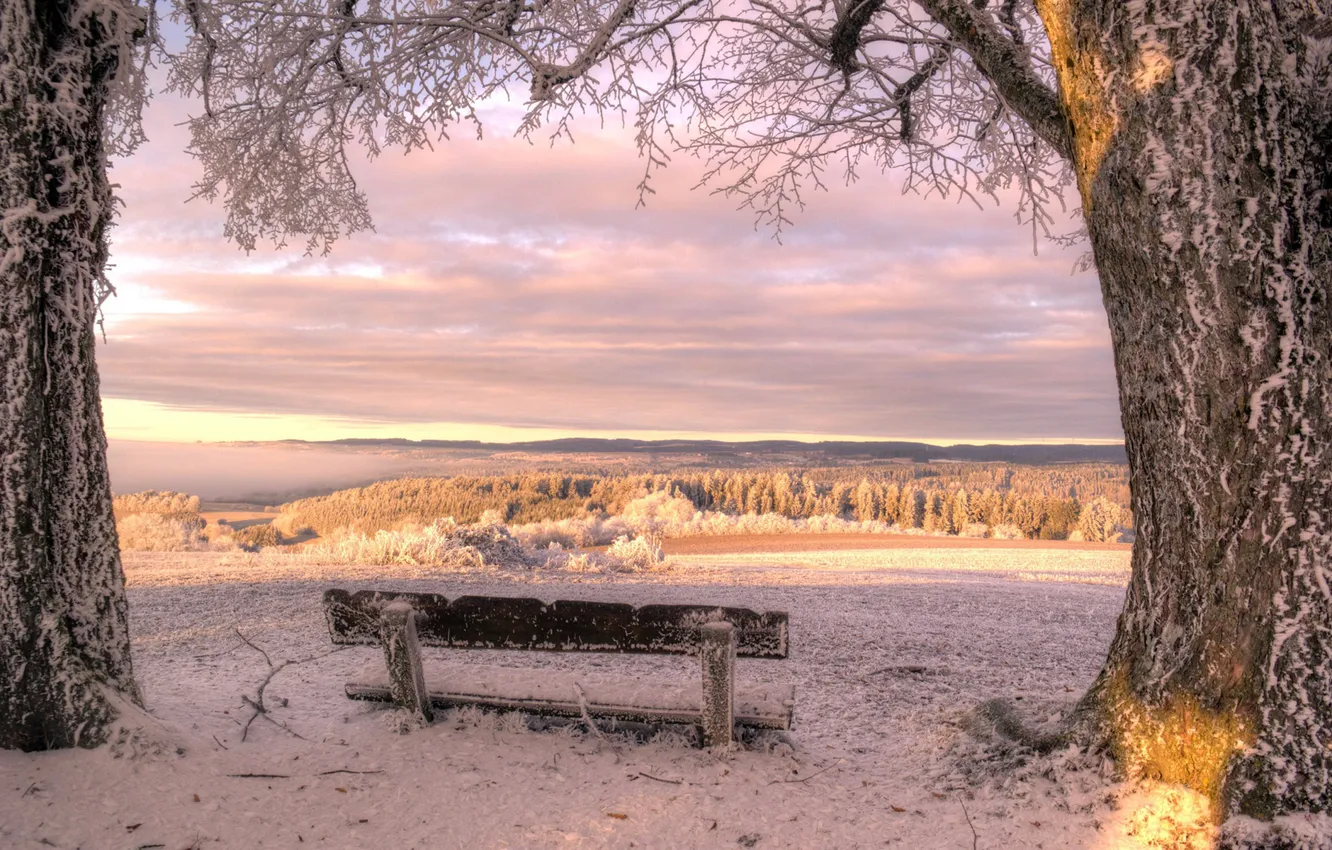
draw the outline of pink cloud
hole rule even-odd
[[[109,340],[100,350],[105,395],[194,407],[263,412],[613,430],[617,428],[822,433],[1116,437],[1120,431],[1108,335],[1094,275],[1069,275],[1076,253],[1047,247],[1038,258],[1007,212],[901,195],[890,175],[816,196],[779,245],[726,199],[690,190],[699,168],[686,160],[660,177],[647,209],[633,209],[641,165],[622,132],[583,132],[579,144],[549,150],[512,139],[453,142],[407,157],[388,154],[359,172],[378,226],[339,245],[329,258],[262,250],[247,256],[223,241],[221,207],[184,202],[195,172],[168,101],[153,114],[154,143],[115,169],[127,206],[114,238],[115,278],[194,311],[166,315],[111,302]]]

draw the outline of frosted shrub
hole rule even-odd
[[[859,521],[832,515],[824,515],[807,518],[791,518],[776,513],[738,515],[719,512],[699,512],[685,499],[656,493],[630,503],[635,509],[623,516],[605,518],[591,517],[534,523],[512,527],[512,533],[528,547],[544,548],[555,542],[564,548],[606,545],[618,538],[645,534],[663,539],[746,534],[759,535],[810,533],[899,534],[924,534],[923,530],[904,528],[879,521]]]
[[[806,520],[802,531],[818,533],[885,533],[890,530],[888,525],[882,522],[849,520],[839,516],[832,515],[813,516]]]
[[[566,568],[574,572],[595,572],[599,570],[599,565],[590,555],[584,554],[570,556],[566,563]]]
[[[619,537],[610,545],[605,554],[612,561],[612,565],[624,570],[639,572],[653,569],[664,561],[664,556],[660,545],[653,539],[640,535],[631,540],[626,536]]]
[[[566,551],[559,543],[551,543],[545,549],[529,554],[529,561],[535,565],[549,569],[559,569],[581,573],[636,572],[664,568],[664,556],[657,539],[650,536],[641,536],[631,539],[627,536],[622,536],[614,541],[605,552]]]
[[[510,532],[526,546],[541,549],[555,542],[565,549],[607,545],[618,537],[632,534],[635,530],[622,517],[583,517],[525,524],[511,527]]]
[[[117,495],[112,499],[121,551],[144,551],[173,552],[205,550],[210,548],[209,540],[204,535],[205,521],[199,514],[201,503],[199,497],[179,492],[147,490],[138,493]],[[227,544],[226,549],[235,548]]]
[[[366,565],[407,565],[469,568],[482,567],[525,567],[533,565],[534,557],[501,525],[458,526],[450,520],[441,520],[424,527],[408,527],[393,531],[380,531],[370,535],[360,532],[343,532],[310,543],[300,552],[304,558],[317,562]]]
[[[281,534],[271,523],[261,523],[233,530],[230,535],[235,544],[249,551],[255,551],[263,547],[283,545],[284,541]]]
[[[959,532],[958,536],[966,538],[986,538],[989,532],[987,527],[984,523],[966,523]]]
[[[622,511],[621,518],[636,531],[654,533],[670,528],[676,528],[688,525],[698,513],[693,503],[689,500],[679,496],[673,496],[664,491],[657,491],[629,502]]]
[[[199,497],[179,492],[149,490],[131,494],[116,495],[113,499],[113,510],[117,518],[138,514],[181,515],[198,515],[201,505]]]
[[[233,552],[241,548],[240,544],[236,540],[230,533],[229,527],[223,527],[223,529],[208,535],[205,547],[207,551],[216,552]]]
[[[585,520],[561,520],[532,523],[511,527],[510,532],[526,545],[538,549],[557,547],[563,549],[579,547],[580,529]],[[574,523],[579,524],[575,528]]]
[[[990,536],[995,539],[1013,540],[1026,538],[1024,534],[1018,526],[1010,524],[996,524],[990,528]]]
[[[446,528],[446,532],[457,545],[475,551],[483,564],[506,565],[526,564],[528,558],[522,543],[515,539],[506,526],[500,523],[487,523],[467,526],[441,525],[437,523],[436,527]]]
[[[821,515],[808,518],[791,518],[775,513],[735,515],[709,512],[697,515],[693,521],[685,526],[669,527],[665,530],[665,537],[685,537],[689,536],[745,534],[764,535],[810,533],[845,533],[860,534],[905,533],[904,530],[880,521],[858,521],[832,515]]]
[[[134,513],[117,520],[117,531],[122,551],[176,552],[201,550],[207,548],[207,542],[202,533],[202,525],[198,521],[154,513]]]
[[[501,525],[505,523],[507,518],[504,511],[492,508],[482,512],[477,524],[482,525]]]
[[[372,535],[358,532],[336,534],[308,545],[302,552],[305,556],[323,563],[337,563],[369,565],[476,566],[481,562],[473,553],[464,552],[458,544],[433,525],[419,531],[402,530],[377,532]]]

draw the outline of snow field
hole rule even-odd
[[[1055,720],[1086,688],[1100,665],[1120,608],[1129,555],[1115,551],[902,550],[676,557],[666,573],[632,574],[332,567],[203,553],[126,556],[136,669],[153,713],[185,747],[186,755],[115,759],[110,752],[0,753],[0,846],[19,848],[242,848],[391,846],[397,848],[849,848],[1188,847],[1157,841],[1140,791],[1113,785],[1094,768],[1029,767],[977,784],[976,741],[962,729],[968,711],[988,698],[1009,698],[1034,721]],[[431,727],[400,734],[397,712],[344,699],[341,684],[378,654],[372,647],[331,651],[319,596],[333,585],[476,594],[730,605],[790,612],[792,652],[788,661],[740,660],[739,680],[795,683],[795,726],[785,741],[773,737],[751,750],[719,754],[690,749],[668,733],[646,745],[569,730],[532,733],[514,716],[448,711]],[[560,668],[576,673],[697,679],[693,658],[566,653],[427,651],[429,657],[518,668]],[[271,669],[236,629],[278,663],[311,657],[274,675],[264,694],[270,714],[253,721],[243,742],[242,726],[254,712],[244,703]],[[1172,841],[1189,812],[1186,794],[1168,805]],[[1134,802],[1133,810],[1112,807],[1118,797]]]

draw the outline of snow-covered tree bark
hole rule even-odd
[[[1332,313],[1328,301],[1332,270],[1332,48],[1307,3],[1248,0],[1039,0],[1073,137],[1073,159],[1112,332],[1137,529],[1130,589],[1105,668],[1084,704],[1126,766],[1211,793],[1222,811],[1268,818],[1290,811],[1332,811]]]
[[[30,750],[102,744],[125,707],[141,702],[132,675],[123,578],[113,517],[94,353],[96,317],[106,255],[106,231],[113,213],[103,137],[104,110],[125,29],[135,24],[127,4],[106,0],[0,0],[0,747]]]

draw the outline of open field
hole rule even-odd
[[[389,846],[403,848],[869,848],[1149,848],[1168,813],[1186,840],[1202,815],[1193,797],[1163,788],[1131,789],[1104,779],[1098,767],[1067,754],[1028,768],[986,768],[978,743],[963,729],[969,711],[987,698],[1006,697],[1035,722],[1056,720],[1091,682],[1113,631],[1128,567],[1128,550],[936,548],[679,556],[664,573],[616,574],[310,565],[291,558],[196,553],[126,555],[136,668],[160,728],[153,735],[184,744],[185,754],[115,759],[106,751],[0,755],[0,846],[19,848],[240,848]],[[340,684],[364,664],[383,664],[379,650],[359,647],[330,654],[319,595],[334,585],[630,602],[692,602],[790,611],[792,654],[788,661],[740,661],[740,680],[795,682],[796,724],[787,738],[753,750],[714,754],[685,747],[668,737],[645,745],[564,732],[530,733],[512,717],[452,711],[429,728],[401,736],[390,728],[393,712],[345,700]],[[697,677],[696,661],[676,657],[489,652],[453,654],[471,663],[625,676]],[[297,738],[261,717],[240,740],[251,711],[244,702],[270,670],[258,652],[241,642],[237,629],[276,662],[309,657],[275,675],[265,694],[271,717],[302,737]]]
[[[279,515],[275,512],[267,511],[248,505],[231,505],[227,506],[208,503],[204,503],[200,512],[200,516],[206,523],[208,528],[214,527],[221,521],[225,521],[234,528],[244,528],[249,526],[270,523]]]

